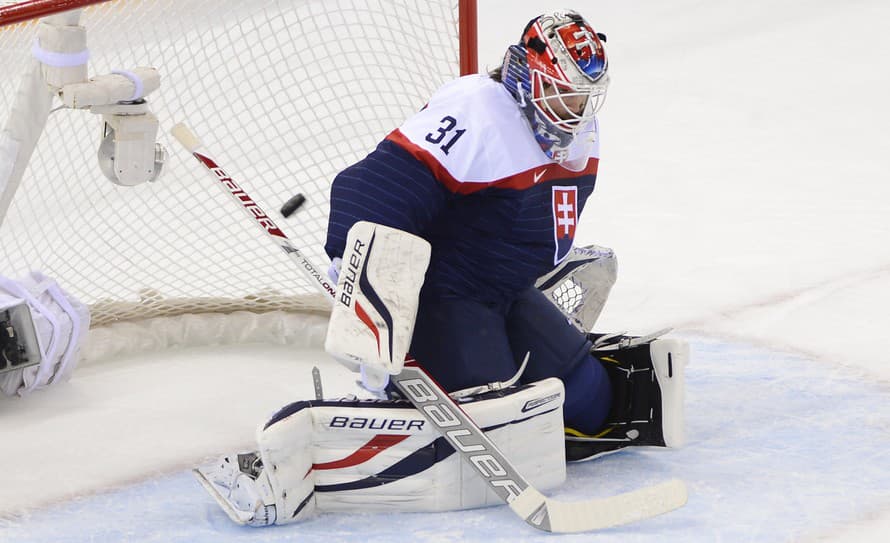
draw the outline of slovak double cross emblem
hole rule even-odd
[[[566,187],[553,186],[552,191],[552,206],[555,246],[554,265],[558,264],[569,255],[573,244],[578,216],[578,195],[576,186]]]

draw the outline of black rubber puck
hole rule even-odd
[[[298,193],[292,197],[282,206],[280,210],[281,214],[285,217],[289,217],[291,215],[302,206],[306,199],[302,193]]]

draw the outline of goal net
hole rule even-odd
[[[161,77],[160,89],[148,96],[149,107],[159,121],[158,140],[169,153],[159,180],[128,187],[114,184],[102,174],[96,156],[102,134],[102,117],[84,110],[61,107],[57,98],[18,186],[12,182],[17,142],[9,127],[13,110],[30,99],[20,80],[35,62],[32,52],[41,8],[78,5],[77,0],[36,1],[0,5],[0,182],[0,274],[15,278],[36,269],[58,280],[62,287],[91,307],[93,327],[151,318],[204,313],[325,311],[327,303],[279,248],[269,243],[213,183],[199,165],[169,137],[169,128],[185,120],[230,173],[322,270],[328,263],[323,248],[327,220],[329,184],[338,171],[366,155],[382,137],[425,103],[434,88],[461,74],[459,0],[178,0],[82,2],[79,24],[86,28],[90,76],[138,66],[156,67]],[[292,219],[281,219],[276,210],[298,191],[308,201]]]

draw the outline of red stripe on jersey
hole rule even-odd
[[[408,139],[399,129],[395,129],[386,138],[403,148],[432,172],[433,176],[451,192],[457,194],[468,195],[491,187],[518,190],[525,190],[543,182],[555,179],[566,180],[587,175],[593,175],[597,174],[599,158],[589,157],[586,167],[579,171],[572,171],[556,163],[546,163],[512,175],[492,181],[484,182],[462,182],[453,177],[443,165],[428,151]]]
[[[399,129],[394,129],[386,138],[403,148],[432,172],[433,176],[451,192],[456,193],[468,193],[461,190],[461,183],[455,179],[439,161],[428,151],[409,140]]]

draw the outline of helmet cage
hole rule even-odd
[[[531,128],[536,141],[547,156],[552,159],[556,159],[561,155],[561,151],[567,148],[572,142],[573,134],[557,128],[553,124],[532,101],[531,83],[526,48],[521,45],[511,45],[505,57],[502,72],[502,81],[504,86],[517,102]]]
[[[532,70],[531,75],[531,102],[553,127],[568,133],[574,136],[593,119],[604,103],[606,95],[608,76],[599,79],[603,83],[584,85],[569,85],[543,72]]]

